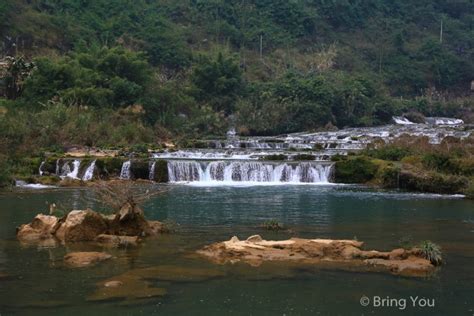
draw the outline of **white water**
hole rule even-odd
[[[39,184],[35,183],[27,183],[24,181],[18,180],[15,182],[15,186],[23,188],[34,189],[40,189],[51,188],[55,188],[55,186]]]
[[[65,177],[76,179],[78,179],[78,175],[80,166],[80,160],[74,160],[72,164],[73,164],[73,168],[71,172],[66,173]],[[69,167],[68,163],[64,164],[69,168]],[[63,168],[64,170],[64,165]]]
[[[153,161],[150,166],[149,177],[150,180],[154,180],[155,169],[156,161]]]
[[[94,173],[95,168],[96,160],[95,160],[91,162],[91,163],[86,170],[82,178],[83,181],[88,181],[92,180]]]
[[[125,161],[122,166],[120,175],[120,179],[129,180],[131,177],[130,169],[131,163],[131,161]]]
[[[407,119],[408,118],[402,117],[398,117],[394,116],[393,119],[396,124],[403,125],[407,125],[416,124],[412,122]]]
[[[303,162],[294,164],[284,163],[276,164],[264,162],[250,161],[215,161],[209,162],[187,161],[181,160],[179,161],[168,161],[168,172],[170,182],[184,182],[219,183],[314,183],[329,183],[332,168],[332,164],[324,164],[312,162]]]
[[[41,177],[44,173],[42,169],[43,165],[44,167],[45,161],[44,161],[42,162],[41,163],[39,169],[39,174]]]

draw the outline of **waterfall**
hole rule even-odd
[[[60,176],[61,175],[60,172],[61,171],[59,163],[60,161],[60,159],[57,159],[56,162],[56,167],[55,172],[57,176]]]
[[[125,161],[122,166],[120,175],[120,179],[129,180],[131,177],[130,169],[131,163],[131,161]]]
[[[204,182],[220,181],[225,182],[256,182],[279,183],[328,183],[332,169],[332,165],[315,162],[285,163],[276,164],[267,162],[253,161],[219,161],[205,162],[177,160],[172,160],[168,162],[169,182],[191,182],[195,181]]]
[[[150,166],[149,177],[150,180],[154,180],[155,169],[156,161],[153,161]]]
[[[86,170],[82,178],[83,181],[88,181],[92,180],[94,173],[95,168],[96,160],[95,160],[91,162],[91,163]]]
[[[39,174],[41,177],[44,173],[42,169],[43,165],[44,167],[45,161],[41,162],[41,163],[39,167]]]
[[[80,160],[74,160],[72,164],[73,164],[73,168],[72,170],[66,173],[65,177],[76,179],[78,178],[79,169],[80,165]],[[65,167],[67,164],[67,168],[70,170],[69,164],[67,163],[65,163]],[[63,165],[63,169],[64,171],[64,167]]]

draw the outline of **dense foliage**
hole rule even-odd
[[[126,145],[155,142],[171,137],[223,135],[229,127],[236,127],[240,134],[272,134],[337,127],[374,125],[388,122],[392,116],[407,113],[415,118],[424,115],[458,116],[471,121],[473,104],[470,89],[474,65],[473,2],[468,0],[450,1],[388,1],[256,0],[236,1],[220,0],[94,1],[64,0],[1,0],[0,5],[0,56],[3,62],[0,66],[0,145],[5,153],[12,153],[15,148],[24,152],[70,145]],[[400,153],[386,152],[398,161]]]

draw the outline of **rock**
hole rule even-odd
[[[152,287],[148,281],[141,279],[125,275],[121,277],[107,280],[98,284],[98,289],[93,294],[88,296],[86,300],[93,301],[99,301],[121,299],[129,301],[140,299],[162,296],[166,294],[166,289],[160,288]]]
[[[109,259],[113,257],[109,254],[101,252],[74,252],[68,254],[64,256],[64,261],[66,265],[73,268],[77,268],[91,266],[103,261],[104,261]]]
[[[123,285],[123,282],[116,280],[110,280],[112,281],[108,281],[104,283],[104,286],[107,287],[118,287]]]
[[[156,221],[147,221],[141,211],[133,210],[124,206],[121,214],[110,216],[102,215],[91,210],[76,210],[72,211],[64,218],[58,219],[57,217],[40,214],[29,224],[21,225],[17,230],[17,236],[20,241],[48,246],[55,245],[56,241],[67,242],[94,241],[117,246],[123,246],[134,245],[139,241],[139,237],[152,236],[169,232],[163,223]]]
[[[24,224],[20,226],[17,230],[17,236],[20,241],[25,242],[39,241],[53,238],[54,229],[58,223],[59,219],[57,217],[48,215],[38,214],[30,224]]]
[[[55,236],[62,241],[91,241],[95,240],[97,236],[106,232],[108,228],[107,220],[99,214],[90,210],[74,210],[69,213],[64,221],[60,226],[55,233]]]
[[[370,265],[372,265],[377,268],[383,268],[383,270],[389,270],[393,274],[405,276],[424,277],[428,276],[434,272],[435,268],[429,260],[419,257],[411,256],[406,259],[402,260],[396,260],[388,259],[390,260],[380,259],[366,259],[365,262]]]
[[[407,251],[406,250],[402,248],[397,248],[399,249],[395,249],[390,252],[389,257],[390,260],[395,260],[406,259],[407,255]]]
[[[118,247],[136,246],[140,240],[141,239],[137,236],[123,236],[104,234],[100,234],[100,235],[96,237],[95,241],[101,243]]]
[[[263,240],[261,236],[259,235],[253,235],[249,237],[248,237],[246,241],[249,242],[253,243],[260,242]]]
[[[408,250],[396,249],[389,252],[384,252],[373,250],[368,251],[360,249],[364,243],[354,240],[308,239],[292,238],[288,240],[276,241],[263,240],[259,235],[255,235],[242,242],[235,235],[230,240],[209,245],[197,251],[198,254],[207,258],[213,262],[220,264],[244,262],[256,267],[265,262],[275,262],[297,263],[324,266],[330,266],[352,270],[356,269],[360,271],[384,271],[399,275],[410,276],[426,276],[434,271],[434,266],[427,260],[423,258],[417,249]]]

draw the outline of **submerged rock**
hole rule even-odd
[[[91,266],[103,261],[104,261],[109,259],[113,257],[109,254],[102,252],[74,252],[68,254],[64,256],[64,261],[66,265],[73,268],[77,268]]]
[[[137,236],[123,236],[104,234],[99,234],[94,240],[100,243],[119,247],[136,246],[140,240],[141,239]]]
[[[254,235],[243,241],[234,236],[228,241],[211,244],[196,252],[217,264],[244,262],[254,266],[258,266],[267,261],[277,261],[296,262],[314,265],[320,264],[326,266],[356,268],[362,271],[384,271],[399,275],[410,276],[426,276],[435,271],[435,267],[429,261],[422,257],[417,249],[408,250],[396,249],[390,252],[370,251],[362,250],[363,242],[352,240],[308,239],[292,238],[288,240],[276,241],[263,240],[260,236]]]
[[[153,287],[148,281],[126,275],[120,277],[106,280],[102,282],[98,283],[98,287],[95,292],[87,297],[87,300],[92,301],[98,301],[122,299],[129,301],[140,299],[162,296],[166,294],[166,289]]]

